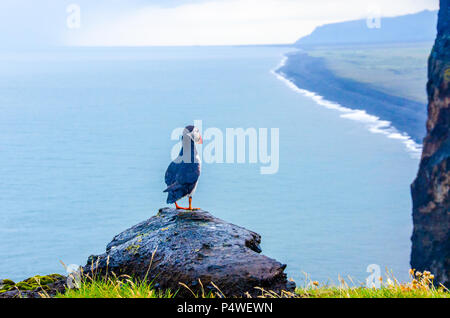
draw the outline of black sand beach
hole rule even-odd
[[[324,59],[310,56],[304,51],[289,53],[285,64],[276,71],[293,82],[298,87],[315,93],[321,96],[327,100],[335,102],[347,108],[364,110],[368,113],[376,116],[383,120],[390,121],[395,128],[403,133],[407,133],[416,143],[421,143],[425,135],[426,109],[426,104],[387,94],[376,89],[367,84],[358,82],[354,80],[339,77],[327,68],[326,64]]]

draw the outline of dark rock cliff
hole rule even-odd
[[[450,205],[449,200],[450,178],[450,110],[449,106],[450,96],[449,86],[450,82],[450,0],[440,0],[440,8],[438,20],[438,35],[429,59],[429,81],[427,87],[429,103],[428,108],[427,134],[424,140],[424,147],[418,175],[411,188],[413,203],[413,218],[414,228],[412,238],[411,266],[419,271],[428,270],[435,274],[436,282],[450,287],[450,243],[449,239],[450,219]]]
[[[245,296],[247,292],[254,296],[262,293],[254,287],[258,287],[278,292],[295,290],[295,283],[288,281],[284,270],[286,266],[269,257],[260,254],[261,250],[259,246],[261,238],[258,234],[241,227],[225,222],[204,211],[187,212],[168,208],[160,210],[157,215],[130,228],[119,234],[107,245],[106,251],[103,255],[89,257],[87,264],[84,268],[84,273],[102,275],[113,272],[118,275],[124,274],[154,282],[156,287],[162,289],[179,290],[178,296],[192,296],[191,292],[179,283],[186,284],[194,293],[202,293],[201,289],[214,293],[220,292],[227,296]]]

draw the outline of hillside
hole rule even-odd
[[[369,84],[375,89],[388,94],[408,99],[423,104],[423,114],[426,114],[426,104],[428,100],[426,92],[427,74],[427,61],[433,42],[417,42],[415,43],[401,43],[362,45],[350,45],[334,46],[331,51],[327,46],[310,47],[305,51],[312,57],[323,58],[326,65],[335,75],[344,78],[352,79],[359,82]],[[424,127],[424,123],[420,124]]]
[[[369,28],[366,19],[324,25],[316,28],[311,34],[300,39],[294,44],[297,46],[306,46],[340,44],[364,44],[377,43],[410,42],[419,42],[434,41],[436,35],[437,11],[430,11],[426,10],[419,13],[389,18],[381,18],[381,24],[380,28]]]

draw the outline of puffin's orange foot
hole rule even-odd
[[[199,208],[193,208],[192,205],[192,199],[193,198],[189,197],[189,206],[188,208],[180,207],[177,203],[176,201],[175,204],[177,210],[182,210],[193,211],[202,210]]]
[[[188,210],[194,211],[196,210],[200,210],[200,208],[192,208],[192,197],[189,197],[189,206]]]
[[[176,209],[179,210],[189,210],[189,208],[182,207],[178,206],[179,205],[175,202]]]

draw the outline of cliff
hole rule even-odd
[[[380,28],[368,28],[367,19],[329,24],[317,27],[311,34],[298,40],[295,45],[299,47],[321,45],[354,44],[389,43],[434,41],[436,35],[437,11],[428,11],[426,10],[419,13],[387,18],[381,18],[381,23]]]
[[[441,0],[438,21],[438,35],[429,59],[429,63],[427,91],[429,103],[428,107],[427,134],[424,140],[422,157],[417,177],[411,187],[413,203],[413,222],[414,226],[412,240],[411,266],[418,270],[429,270],[435,274],[436,281],[450,287],[450,243],[449,239],[450,219],[449,191],[450,187],[450,111],[449,107],[450,95],[449,89],[450,77],[450,0]]]
[[[187,297],[192,296],[191,292],[179,283],[185,284],[195,293],[208,292],[224,294],[226,296],[244,296],[248,292],[252,297],[262,293],[255,286],[280,293],[282,290],[293,291],[296,283],[288,281],[284,270],[286,266],[269,257],[260,254],[261,250],[259,246],[261,238],[258,234],[241,227],[225,222],[204,211],[196,211],[186,212],[168,208],[160,210],[157,215],[132,227],[117,235],[108,245],[104,254],[90,257],[83,271],[91,276],[104,276],[113,273],[117,275],[125,274],[138,279],[144,279],[154,282],[157,289],[179,291],[177,295]]]

